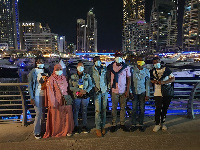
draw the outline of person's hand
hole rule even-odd
[[[80,92],[80,94],[85,95],[86,93],[86,91],[81,89]]]
[[[129,96],[129,91],[126,91],[125,93],[125,97],[128,98]]]
[[[33,99],[31,99],[30,102],[34,107],[35,105],[35,100]]]
[[[131,93],[129,94],[131,99],[133,99],[134,98],[133,93]]]
[[[159,82],[156,80],[151,80],[151,83],[156,84]]]
[[[145,101],[148,101],[149,100],[149,96],[146,96],[145,99]]]
[[[165,81],[158,81],[158,84],[161,85],[165,84]]]
[[[108,92],[111,90],[109,89],[105,90]]]
[[[81,93],[78,94],[79,97],[83,97],[83,94]]]
[[[98,92],[100,90],[96,87],[94,87],[95,92]]]

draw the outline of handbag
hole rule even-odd
[[[68,105],[72,105],[73,104],[73,100],[70,95],[63,95],[59,86],[56,80],[55,80],[59,89],[59,90],[61,94],[61,106],[65,105],[63,106]]]
[[[166,85],[168,84],[164,84],[162,85],[161,86],[161,90],[162,96],[172,96],[173,98],[174,94],[174,89],[172,84]]]

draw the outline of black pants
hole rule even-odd
[[[159,125],[160,123],[164,123],[165,121],[166,116],[169,105],[171,101],[172,97],[166,97],[156,96],[154,97],[155,101],[155,108],[156,106],[155,113],[155,119],[156,125]]]

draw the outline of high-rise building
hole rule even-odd
[[[24,22],[20,22],[20,49],[23,49],[21,50],[25,49],[25,43],[24,34],[27,33],[31,33],[38,34],[42,32],[42,26],[40,22],[28,21]]]
[[[198,0],[186,0],[185,11],[184,10],[183,27],[183,46],[184,50],[188,51],[193,50],[198,51],[196,50],[200,50],[200,1]]]
[[[97,52],[97,21],[95,17],[95,15],[93,11],[93,9],[92,9],[88,12],[87,17],[87,52]]]
[[[66,45],[65,40],[65,36],[60,36],[58,39],[58,48],[59,52],[64,52],[62,53],[66,52],[66,47],[65,43]]]
[[[81,19],[77,19],[77,52],[86,52],[87,50],[86,43],[87,45],[86,37],[86,33],[87,25],[85,24],[85,20]]]
[[[150,50],[153,52],[164,51],[168,48],[166,47],[171,47],[176,46],[177,38],[178,34],[177,27],[177,12],[178,0],[154,0],[153,3],[151,14],[150,23],[150,39],[149,37],[150,43]]]
[[[19,21],[18,4],[18,0],[0,0],[0,43],[7,43],[10,49],[19,49],[20,47],[19,27]]]
[[[41,30],[39,33],[33,32],[34,33],[28,31],[27,33],[24,33],[24,37],[25,49],[31,51],[37,51],[50,52],[54,52],[58,51],[58,35],[53,33],[51,33],[51,31],[48,25],[45,27],[40,26]]]
[[[148,41],[147,43],[146,41],[146,37],[149,37],[148,33],[149,25],[146,23],[145,18],[145,1],[143,0],[123,0],[123,31],[122,35],[123,41],[122,40],[123,50],[124,52],[128,52],[143,53],[147,51],[149,47]]]

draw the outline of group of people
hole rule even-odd
[[[72,134],[87,133],[89,132],[87,122],[87,110],[90,99],[90,95],[94,94],[95,112],[96,135],[100,137],[106,134],[106,128],[105,130],[108,93],[110,91],[112,99],[112,125],[110,128],[110,132],[114,132],[118,130],[117,113],[118,102],[120,105],[120,128],[125,132],[129,131],[133,132],[138,129],[143,133],[145,130],[144,124],[145,101],[149,101],[150,89],[150,85],[152,82],[154,88],[155,110],[155,126],[152,131],[156,132],[161,129],[167,130],[167,128],[164,124],[169,105],[173,96],[173,83],[175,79],[170,69],[161,65],[159,58],[155,57],[153,60],[153,69],[149,71],[145,66],[144,57],[137,56],[137,65],[133,66],[129,66],[123,61],[121,53],[115,53],[115,61],[106,67],[101,64],[100,57],[96,56],[93,59],[94,66],[86,74],[83,62],[78,62],[76,74],[68,75],[68,78],[64,75],[63,68],[60,64],[56,64],[53,72],[51,75],[44,67],[44,63],[42,58],[36,58],[36,67],[30,72],[28,77],[29,83],[29,90],[31,102],[34,106],[36,114],[34,124],[34,134],[36,139],[52,137],[68,136],[72,136]],[[132,99],[133,106],[131,115],[132,117],[132,126],[128,129],[125,124],[126,108],[126,99]],[[79,111],[81,108],[82,125],[79,124]],[[45,107],[48,107],[47,119],[45,122]],[[137,115],[138,117],[139,125],[137,125]],[[44,127],[46,123],[46,129]]]

